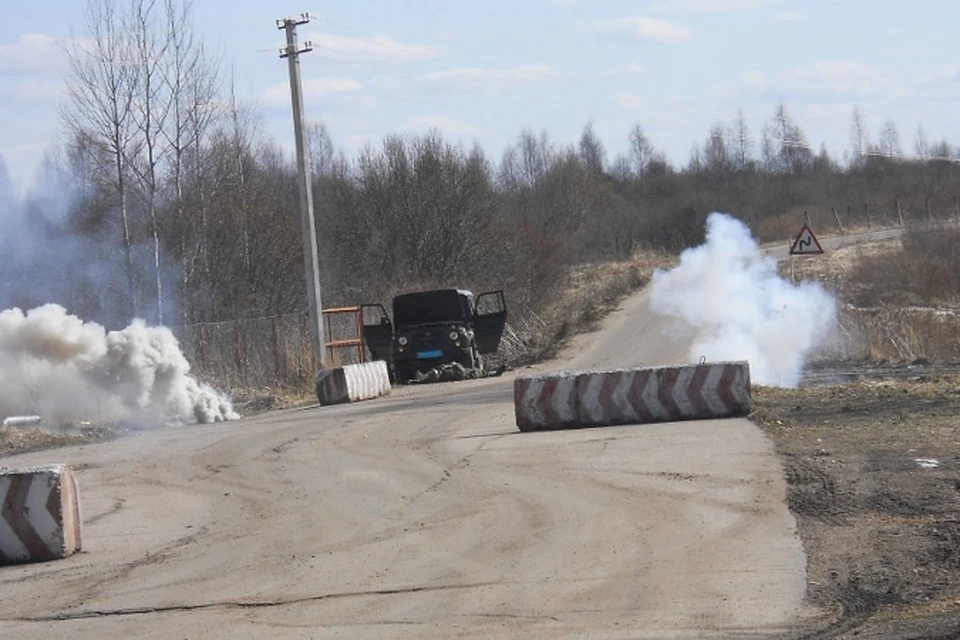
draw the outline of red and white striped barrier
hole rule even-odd
[[[346,365],[337,369],[324,370],[318,373],[316,381],[316,389],[318,400],[321,405],[327,405],[366,400],[388,395],[391,389],[386,361],[375,361],[365,363]]]
[[[74,476],[69,467],[57,465],[47,467],[18,470],[0,468],[0,565],[44,561],[67,557],[81,549],[81,522],[78,487]]]
[[[748,362],[733,362],[670,367],[593,372],[561,373],[545,376],[517,378],[514,383],[514,401],[517,427],[522,431],[674,421],[693,419],[710,419],[746,415],[753,409]]]

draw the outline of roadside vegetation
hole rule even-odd
[[[564,337],[589,325],[618,297],[644,283],[653,265],[702,239],[704,220],[711,211],[727,211],[747,222],[761,241],[788,240],[808,217],[819,233],[957,218],[960,181],[957,148],[917,130],[911,146],[902,142],[896,123],[887,120],[871,135],[866,115],[855,109],[850,118],[851,144],[841,159],[815,147],[781,103],[764,123],[748,123],[742,113],[715,124],[693,145],[686,163],[670,162],[638,123],[624,133],[624,152],[611,156],[587,121],[576,144],[560,144],[543,131],[524,128],[497,158],[477,145],[461,147],[436,130],[420,135],[391,135],[349,157],[337,149],[336,136],[319,120],[310,125],[310,150],[318,224],[324,307],[388,300],[395,293],[425,287],[503,288],[507,292],[511,323],[504,355],[515,363],[547,356]],[[1,237],[0,308],[58,302],[78,316],[120,329],[136,316],[173,327],[199,376],[227,389],[308,389],[314,367],[305,339],[305,297],[295,165],[292,156],[263,134],[257,105],[239,99],[225,61],[214,57],[194,33],[188,1],[94,0],[88,6],[82,46],[70,51],[62,146],[52,149],[36,187],[22,203],[0,185],[0,202],[19,211],[17,232]],[[882,273],[908,281],[919,273],[893,274],[885,264]],[[333,357],[345,362],[356,355],[343,350]]]
[[[548,133],[526,128],[496,159],[479,146],[456,145],[439,132],[387,138],[348,158],[321,120],[311,125],[310,144],[325,308],[386,300],[402,291],[439,286],[505,289],[511,314],[501,356],[513,365],[552,356],[568,336],[590,327],[684,248],[701,242],[706,215],[726,211],[747,222],[762,242],[788,240],[807,219],[819,234],[905,225],[903,239],[848,247],[820,257],[796,260],[796,277],[823,280],[840,298],[841,317],[835,339],[815,360],[808,380],[821,383],[795,390],[757,389],[757,419],[768,432],[785,462],[790,502],[810,559],[810,598],[832,615],[806,637],[956,637],[960,606],[960,450],[955,417],[960,409],[960,321],[960,151],[947,141],[933,141],[919,128],[908,146],[889,120],[872,135],[863,112],[850,113],[851,145],[842,159],[814,147],[782,103],[764,124],[750,125],[741,114],[715,125],[693,145],[686,163],[670,163],[638,123],[623,134],[626,152],[611,158],[588,121],[577,144],[558,144]],[[188,2],[133,0],[92,0],[84,29],[86,46],[70,52],[69,101],[64,107],[64,144],[52,150],[36,187],[22,203],[9,189],[0,163],[0,206],[16,212],[13,231],[0,235],[0,308],[58,302],[80,317],[120,329],[136,316],[173,327],[198,375],[222,387],[247,393],[262,410],[309,392],[314,365],[305,344],[305,297],[294,159],[261,131],[258,107],[238,99],[224,62],[211,56],[193,32]],[[0,453],[109,437],[79,432],[33,440],[31,433],[0,430]]]
[[[796,277],[820,280],[837,293],[840,304],[839,332],[806,371],[804,385],[797,389],[756,388],[754,420],[768,432],[784,464],[789,506],[796,517],[808,560],[808,598],[825,614],[794,638],[951,638],[960,636],[960,443],[956,418],[960,409],[960,353],[957,314],[960,309],[960,257],[957,249],[960,232],[955,226],[912,224],[901,238],[845,247],[821,256],[795,260]]]

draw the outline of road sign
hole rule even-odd
[[[790,255],[814,255],[823,254],[824,252],[819,242],[813,232],[808,225],[804,225],[794,241],[790,249]]]

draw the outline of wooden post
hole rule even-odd
[[[805,220],[806,225],[809,227],[811,226],[811,221],[810,217],[809,212],[805,210],[804,212]]]
[[[872,222],[870,214],[869,205],[867,202],[864,202],[864,208],[867,221],[868,229],[872,229]]]
[[[925,204],[928,224],[932,223],[932,215],[929,196],[925,197]]]
[[[280,340],[278,322],[278,318],[275,316],[271,318],[272,341],[273,345],[273,353],[275,365],[275,375],[278,386],[282,380],[283,368],[280,345]]]
[[[206,347],[205,324],[201,322],[199,330],[199,348],[200,362],[201,368],[205,368],[206,358]]]
[[[243,357],[243,347],[239,323],[234,323],[234,340],[235,362],[238,373],[242,379],[244,374]]]
[[[845,231],[837,210],[835,206],[832,206],[831,208],[840,232],[841,234],[845,234]]]
[[[362,363],[366,361],[365,346],[363,336],[362,307],[357,307],[356,316],[356,335],[359,342],[359,362]]]
[[[896,209],[899,220],[900,227],[902,228],[905,226],[901,206],[898,199],[895,201]]]

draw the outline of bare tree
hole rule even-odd
[[[765,127],[763,137],[763,146],[764,162],[768,170],[774,172],[796,174],[808,169],[813,165],[813,155],[805,136],[799,127],[788,114],[785,104],[781,103],[777,106],[773,118]]]
[[[925,162],[931,158],[931,144],[922,126],[923,125],[918,125],[914,140],[914,151],[917,157],[921,162]]]
[[[716,123],[711,129],[704,146],[703,161],[706,169],[711,171],[724,172],[731,170],[734,164],[733,158],[727,145],[727,137],[726,132],[722,124]]]
[[[704,161],[700,145],[694,143],[691,148],[687,168],[688,173],[694,175],[698,175],[704,171]]]
[[[207,55],[204,46],[195,40],[191,20],[192,0],[165,0],[164,11],[167,52],[166,64],[161,67],[164,85],[170,97],[170,108],[166,126],[161,131],[170,154],[170,169],[176,222],[179,232],[176,241],[180,258],[181,298],[181,312],[184,324],[188,323],[187,294],[199,262],[205,254],[204,250],[207,195],[203,178],[202,146],[205,142],[217,113],[216,98],[219,91],[219,78],[215,64]],[[191,156],[194,164],[194,182],[199,208],[199,216],[188,216],[184,186],[188,160]],[[199,220],[199,230],[195,219]]]
[[[155,318],[158,324],[163,324],[164,297],[161,264],[160,226],[158,219],[158,199],[160,166],[168,149],[164,142],[164,131],[167,125],[167,119],[174,101],[164,82],[163,74],[170,42],[165,35],[156,12],[156,0],[132,0],[127,28],[132,36],[131,64],[137,67],[137,82],[133,103],[132,116],[137,142],[128,159],[144,201],[152,245],[156,312]]]
[[[615,180],[621,183],[625,183],[630,179],[632,172],[631,159],[627,156],[619,153],[614,160],[611,166],[611,174]]]
[[[307,127],[307,143],[312,173],[319,177],[328,176],[333,168],[335,156],[335,149],[329,132],[326,125],[321,121],[315,121]]]
[[[851,129],[850,133],[851,143],[851,155],[850,162],[851,166],[861,166],[864,162],[870,147],[869,135],[865,117],[859,107],[854,107],[851,118]]]
[[[888,119],[885,123],[880,134],[878,149],[880,154],[888,158],[899,160],[902,154],[899,131],[896,124],[892,119]]]
[[[598,175],[603,173],[605,166],[605,158],[606,154],[602,143],[596,135],[593,129],[593,122],[588,122],[584,128],[579,143],[579,149],[580,157],[589,172]]]
[[[75,139],[87,141],[83,148],[90,150],[92,159],[100,172],[109,179],[115,197],[125,261],[131,317],[140,314],[140,300],[133,254],[133,227],[129,205],[128,159],[135,151],[134,103],[139,79],[139,66],[129,64],[133,46],[127,35],[125,22],[119,13],[116,0],[87,0],[84,7],[85,33],[83,38],[73,40],[66,50],[69,63],[66,92],[68,101],[62,112],[63,120]]]
[[[733,160],[735,168],[739,171],[743,171],[747,169],[751,163],[753,143],[750,138],[749,129],[743,110],[740,109],[734,122],[733,128],[730,133],[731,137],[731,145],[733,152]]]
[[[629,135],[630,152],[637,175],[642,176],[646,173],[651,163],[655,158],[656,153],[649,140],[646,136],[640,124],[636,123],[630,130]]]

